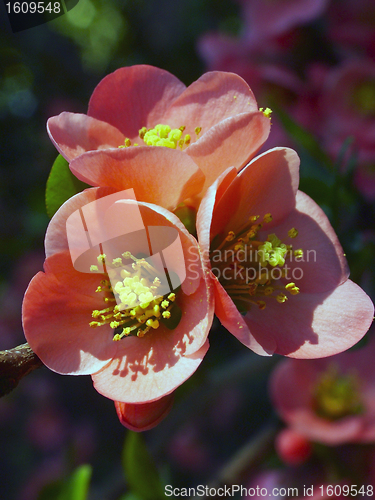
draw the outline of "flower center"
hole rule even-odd
[[[147,261],[143,258],[136,258],[129,252],[125,252],[121,255],[126,261],[133,260],[132,266],[123,269],[123,261],[121,257],[113,259],[110,271],[111,281],[103,279],[96,291],[104,293],[103,299],[106,304],[113,304],[101,310],[93,310],[92,317],[96,319],[89,324],[93,328],[107,324],[114,330],[113,340],[118,341],[127,336],[132,335],[142,337],[151,330],[157,330],[162,322],[170,329],[176,328],[181,318],[181,310],[175,302],[177,291],[163,295],[157,292],[164,288],[166,279]],[[98,261],[105,263],[107,257],[103,254],[98,256]],[[98,272],[98,267],[94,265],[89,269],[93,272]]]
[[[280,304],[285,303],[288,299],[287,293],[292,296],[298,294],[300,290],[294,282],[290,281],[286,284],[282,283],[281,279],[292,280],[291,268],[287,266],[287,259],[301,260],[303,256],[303,249],[293,250],[292,245],[283,243],[275,234],[269,234],[266,241],[257,240],[257,234],[264,224],[271,222],[272,218],[271,214],[265,214],[262,223],[258,223],[259,215],[250,217],[246,224],[235,233],[231,230],[226,237],[219,245],[215,246],[215,239],[210,256],[212,270],[241,313],[249,311],[252,305],[256,305],[259,309],[264,310],[269,299],[274,299]],[[299,235],[297,229],[293,228],[288,233],[288,238],[295,238]]]
[[[353,373],[344,375],[339,373],[337,366],[331,364],[327,370],[320,376],[313,390],[313,399],[314,409],[317,415],[329,420],[336,420],[346,416],[359,414],[363,412],[364,408],[360,397],[359,384],[358,378]]]
[[[353,99],[353,103],[358,111],[365,116],[373,116],[375,113],[375,80],[370,81],[366,81],[361,84],[354,90],[352,98]]]
[[[139,131],[139,138],[143,141],[145,145],[152,146],[160,146],[175,149],[179,146],[181,150],[185,147],[189,146],[191,139],[190,133],[183,136],[183,133],[186,127],[182,126],[176,129],[171,129],[170,125],[158,124],[153,128],[147,129],[146,127],[142,127]],[[138,142],[133,144],[129,138],[125,138],[124,145],[120,145],[119,148],[134,146],[139,146]],[[201,127],[195,127],[195,135],[198,137],[201,131]]]

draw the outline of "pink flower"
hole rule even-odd
[[[243,6],[246,25],[248,29],[248,35],[250,39],[263,39],[279,35],[298,25],[308,23],[322,14],[328,4],[328,0],[305,0],[302,2],[298,0],[239,0]]]
[[[300,433],[310,440],[332,445],[356,442],[375,442],[375,407],[374,358],[375,344],[372,340],[366,347],[351,352],[343,353],[332,358],[305,361],[295,360],[285,360],[278,365],[272,374],[270,387],[271,397],[277,411],[283,420],[294,430]]]
[[[180,239],[186,267],[186,278],[178,290],[159,300],[151,300],[149,294],[160,285],[160,279],[145,278],[144,273],[152,273],[141,258],[134,257],[128,248],[123,248],[125,259],[133,259],[134,263],[127,275],[129,283],[111,287],[106,275],[98,273],[97,264],[107,257],[98,257],[97,246],[93,248],[87,261],[92,260],[91,272],[79,272],[73,266],[68,244],[66,225],[69,216],[89,203],[110,195],[114,191],[106,188],[91,188],[73,197],[62,206],[51,220],[46,236],[46,259],[43,270],[33,278],[26,292],[23,305],[23,324],[26,338],[33,350],[50,369],[61,374],[91,375],[96,391],[117,402],[116,407],[123,423],[128,422],[131,428],[146,428],[156,421],[156,412],[161,419],[168,409],[162,399],[170,394],[198,368],[208,348],[207,336],[212,322],[213,312],[212,294],[206,271],[201,261],[197,242],[186,230],[177,217],[165,209],[152,204],[137,202],[145,227],[160,226],[175,229]],[[107,224],[125,234],[129,221],[126,217],[127,209],[134,201],[121,198],[116,192],[117,198],[101,216]],[[126,308],[130,292],[126,287],[134,288],[135,279],[148,289],[137,293],[147,293],[144,299],[139,295],[140,304],[131,310]],[[148,403],[146,408],[134,410],[131,405]],[[177,273],[172,260],[172,271]],[[152,404],[157,401],[159,406]]]
[[[375,133],[375,63],[371,60],[362,59],[358,60],[350,60],[339,66],[329,73],[326,79],[324,91],[322,98],[323,108],[327,114],[325,126],[328,130],[329,138],[336,137],[345,139],[349,136],[354,136],[361,146],[373,147],[373,140]]]
[[[372,302],[362,289],[348,279],[348,268],[342,248],[325,214],[312,199],[297,190],[299,179],[299,158],[292,149],[276,148],[256,157],[238,175],[234,169],[229,169],[210,187],[199,208],[197,220],[198,237],[204,256],[215,277],[215,312],[223,325],[244,344],[259,354],[276,353],[297,358],[313,358],[329,356],[349,348],[362,338],[372,322],[374,309]]]
[[[131,188],[134,181],[134,173],[128,163],[137,163],[137,177],[144,178],[149,177],[149,167],[143,167],[137,158],[143,155],[144,149],[162,145],[177,149],[173,169],[160,169],[157,156],[153,164],[153,184],[175,183],[173,189],[178,192],[190,177],[205,176],[200,184],[195,186],[195,194],[208,187],[228,166],[243,167],[260,147],[268,136],[270,124],[268,118],[259,110],[253,94],[246,83],[237,75],[219,72],[207,73],[187,88],[175,77],[166,71],[150,66],[141,65],[119,69],[102,80],[94,91],[89,104],[88,115],[69,113],[65,112],[48,120],[47,126],[50,137],[61,154],[71,163],[70,167],[77,177],[95,186],[109,186],[102,183],[103,177],[108,178],[111,170],[117,169],[117,176],[127,177]],[[187,154],[194,162],[184,174],[184,167],[179,165]],[[182,185],[180,177],[185,179]]]

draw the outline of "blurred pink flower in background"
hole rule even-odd
[[[348,278],[349,272],[343,251],[335,233],[322,209],[310,198],[298,190],[299,176],[299,158],[292,149],[276,148],[255,158],[238,175],[234,169],[229,169],[209,189],[200,206],[197,218],[197,228],[199,243],[215,277],[215,313],[223,325],[244,344],[260,355],[276,353],[297,358],[315,358],[329,356],[348,349],[362,338],[369,328],[373,319],[374,306],[365,292]],[[315,256],[310,261],[308,252]]]
[[[374,362],[375,343],[372,339],[367,346],[356,350],[321,360],[310,360],[302,362],[298,360],[285,360],[278,365],[272,374],[270,386],[271,397],[274,405],[281,418],[294,430],[311,440],[334,446],[345,443],[375,442],[375,379]]]
[[[280,459],[286,464],[294,466],[304,463],[310,456],[312,452],[312,447],[310,442],[306,438],[306,437],[292,429],[287,428],[280,431],[276,437],[275,444],[275,448]]]
[[[296,26],[307,23],[315,19],[323,13],[330,0],[305,0],[301,2],[300,0],[238,0],[242,7],[245,20],[246,32],[245,38],[250,42],[256,41],[260,42],[264,39],[270,38],[282,34]]]

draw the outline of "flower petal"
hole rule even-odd
[[[143,126],[152,127],[159,123],[165,112],[171,104],[186,88],[184,84],[169,72],[147,65],[137,65],[135,66],[121,68],[105,77],[94,90],[89,103],[88,115],[111,124],[119,130],[127,137],[132,139],[138,136],[138,132]]]
[[[264,331],[260,332],[254,330],[255,335],[252,334],[244,318],[240,313],[230,297],[220,283],[216,279],[215,296],[215,313],[223,326],[241,342],[256,353],[260,355],[267,356],[272,355],[276,349],[276,343],[271,334]]]
[[[104,305],[103,299],[95,291],[103,276],[80,273],[73,268],[69,252],[62,252],[52,256],[45,261],[45,273],[41,272],[36,275],[30,283],[25,295],[23,306],[23,325],[26,338],[30,346],[48,368],[58,373],[79,375],[84,374],[90,374],[97,371],[107,364],[115,355],[117,351],[117,343],[112,341],[112,330],[106,325],[96,329],[89,326],[92,319],[91,314],[93,310],[102,309]]]
[[[177,347],[172,351],[168,335],[164,334],[159,336],[156,343],[154,337],[146,337],[139,339],[134,337],[125,339],[126,347],[122,352],[122,357],[116,358],[99,372],[92,375],[94,386],[97,391],[108,398],[127,403],[148,403],[157,400],[161,397],[169,394],[195,372],[202,360],[208,349],[208,341],[196,352],[189,356],[184,356]]]
[[[204,183],[204,175],[194,161],[182,151],[161,147],[149,147],[133,147],[108,151],[92,152],[81,156],[72,162],[70,166],[73,173],[80,179],[87,181],[92,185],[112,187],[118,191],[133,187],[137,200],[153,203],[172,210],[185,200],[200,192]]]
[[[203,74],[196,82],[195,80],[172,104],[166,113],[164,119],[170,126],[175,127],[186,126],[185,132],[191,134],[191,138],[195,137],[195,127],[201,127],[201,134],[205,134],[211,127],[228,118],[241,113],[252,113],[258,111],[258,107],[254,96],[248,84],[240,77],[233,73],[214,71]]]
[[[199,140],[191,145],[185,152],[193,158],[195,162],[202,170],[206,176],[206,180],[203,193],[227,167],[234,166],[238,171],[251,159],[268,137],[270,129],[270,120],[261,112],[253,112],[251,113],[243,113],[228,118],[209,129]]]
[[[215,208],[212,222],[211,233],[214,236],[222,233],[226,235],[230,230],[235,232],[250,216],[260,215],[261,218],[267,213],[271,213],[273,218],[272,223],[266,225],[270,228],[281,221],[290,213],[295,206],[295,195],[298,189],[299,175],[299,157],[293,150],[286,148],[274,148],[252,160],[239,174],[226,191]]]
[[[174,393],[170,394],[153,402],[142,404],[137,404],[125,403],[118,401],[114,401],[117,414],[120,421],[123,425],[129,429],[137,432],[149,430],[157,425],[167,416],[173,405]]]
[[[359,341],[369,329],[373,319],[374,307],[370,299],[361,288],[350,280],[347,281],[333,290],[322,293],[301,293],[292,297],[284,303],[280,304],[274,299],[267,297],[265,311],[253,308],[247,313],[245,320],[252,334],[257,338],[264,334],[272,336],[277,345],[276,353],[295,358],[317,358],[329,356],[339,353],[351,347]]]
[[[292,244],[294,249],[303,249],[303,257],[287,261],[289,280],[297,281],[302,293],[326,292],[343,283],[349,277],[349,268],[340,243],[327,217],[323,211],[308,195],[299,191],[296,197],[296,208],[278,225],[268,232],[262,231],[258,233],[260,239],[266,239],[268,233],[273,232],[285,243]],[[295,227],[298,231],[298,236],[292,240],[288,236],[288,231]]]
[[[67,237],[66,224],[67,219],[71,214],[85,205],[95,200],[114,193],[114,189],[108,188],[91,188],[75,195],[65,202],[54,215],[47,228],[45,240],[45,250],[47,258],[55,253],[67,250],[69,249]],[[123,199],[123,194],[119,194],[119,199]]]
[[[86,151],[109,148],[116,148],[124,143],[125,136],[117,129],[109,124],[83,114],[63,112],[59,115],[51,118],[47,121],[47,130],[50,137],[55,146],[65,159],[69,162]]]

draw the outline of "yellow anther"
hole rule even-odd
[[[272,114],[272,110],[268,107],[267,108],[263,109],[265,108],[259,108],[259,111],[262,112],[263,112],[264,116],[267,116],[265,117],[270,118],[271,114]]]
[[[172,316],[171,315],[170,311],[164,311],[162,314],[163,318],[168,319]]]
[[[183,126],[179,127],[179,130],[183,133],[186,127],[187,126]]]
[[[231,240],[232,242],[235,237],[235,233],[233,231],[229,231],[227,236],[226,236],[225,240],[229,242],[230,242]]]
[[[290,238],[294,238],[298,236],[298,232],[297,229],[293,228],[292,228],[288,231],[288,235]]]
[[[121,267],[122,265],[122,259],[120,258],[115,258],[114,260],[113,258],[112,265],[115,267]]]
[[[298,258],[302,258],[303,256],[303,250],[301,249],[296,249],[295,251],[294,249],[294,253],[293,251],[295,257]]]
[[[97,272],[99,271],[98,266],[94,265],[91,265],[90,267],[90,271],[93,272]]]
[[[264,290],[264,294],[266,295],[270,295],[274,292],[274,288],[271,286],[267,286]]]
[[[285,288],[286,290],[293,295],[297,295],[298,294],[300,289],[294,284],[296,283],[290,283],[285,286]]]
[[[148,321],[147,319],[146,325],[153,328],[153,329],[157,329],[159,326],[159,322],[156,318],[155,320],[149,319]]]
[[[257,301],[256,303],[258,306],[260,310],[264,310],[266,307],[266,303],[263,301]]]
[[[167,300],[163,300],[161,303],[161,307],[164,309],[166,309],[169,305],[169,301]]]
[[[272,215],[269,213],[268,213],[264,215],[263,221],[266,223],[268,223],[272,221]]]
[[[144,137],[147,132],[147,128],[146,127],[142,127],[139,131],[139,137],[143,140]]]
[[[172,302],[174,302],[174,301],[176,297],[175,293],[171,292],[173,293],[171,293],[168,295],[168,299]]]
[[[195,130],[195,134],[198,136],[200,133],[202,129],[201,127],[196,127]]]
[[[189,134],[186,134],[184,139],[184,143],[185,145],[189,145],[191,140],[191,138]]]
[[[278,294],[280,295],[277,295],[276,299],[279,303],[283,303],[287,301],[288,299],[286,295],[282,293]]]
[[[97,258],[98,262],[100,263],[104,263],[105,261],[106,255],[104,254],[100,254]]]
[[[120,323],[116,321],[112,321],[110,324],[110,327],[114,329],[118,327],[120,324]]]

